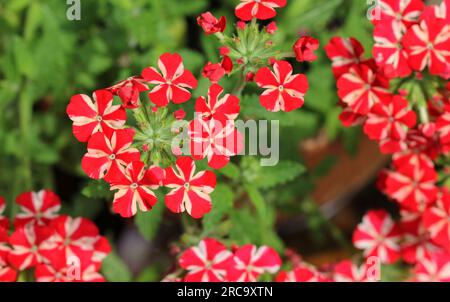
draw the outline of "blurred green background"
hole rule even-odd
[[[184,58],[186,67],[198,75],[206,61],[219,61],[216,38],[204,36],[196,23],[196,16],[210,9],[216,16],[225,15],[228,20],[227,34],[234,30],[234,8],[238,0],[102,0],[81,0],[81,21],[69,21],[66,17],[67,3],[61,0],[0,0],[0,194],[11,204],[16,196],[21,192],[33,189],[48,188],[55,190],[64,200],[64,211],[74,216],[79,215],[90,217],[98,222],[103,230],[119,241],[125,221],[109,214],[110,196],[102,184],[89,182],[79,166],[86,146],[77,142],[71,133],[71,122],[65,114],[65,109],[72,95],[80,93],[91,94],[94,90],[110,86],[118,81],[140,73],[143,68],[154,64],[163,52],[179,52]],[[327,157],[313,170],[306,173],[303,168],[304,160],[299,153],[299,143],[323,133],[329,142],[339,141],[349,153],[356,153],[359,139],[359,129],[343,129],[338,119],[337,95],[329,61],[321,47],[318,60],[310,65],[297,66],[298,71],[307,73],[311,87],[306,97],[305,107],[289,114],[269,114],[259,106],[251,87],[242,100],[242,115],[264,119],[279,119],[281,124],[281,157],[284,162],[278,170],[262,170],[253,166],[251,159],[243,159],[239,167],[245,180],[255,182],[254,176],[248,176],[252,170],[262,177],[261,194],[274,212],[307,213],[313,221],[308,224],[319,236],[325,222],[313,214],[318,210],[307,203],[316,179],[326,174],[336,160],[333,156]],[[356,36],[368,50],[372,43],[370,22],[366,19],[367,3],[362,0],[290,0],[286,8],[278,10],[276,21],[279,29],[273,40],[288,52],[300,35],[308,34],[319,39],[322,48],[333,35]],[[115,264],[108,278],[132,278],[115,253],[111,259]],[[146,271],[141,268],[132,270],[135,276],[144,271],[139,280],[156,280],[161,273],[152,267]],[[203,95],[207,88],[207,81],[203,79],[193,96]],[[146,239],[153,238],[155,225],[148,223],[141,228],[148,228]],[[291,178],[287,171],[296,165]],[[275,175],[269,180],[263,177],[268,174]]]

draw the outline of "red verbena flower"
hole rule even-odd
[[[277,30],[278,29],[277,26],[276,22],[273,21],[267,25],[266,28],[266,32],[273,35]]]
[[[422,213],[418,213],[401,210],[401,222],[400,226],[403,233],[403,239],[401,244],[402,250],[402,257],[405,262],[413,264],[421,261],[425,258],[429,258],[434,253],[440,251],[439,247],[431,241],[429,230],[422,222]]]
[[[7,230],[9,229],[9,219],[3,215],[4,211],[5,211],[6,205],[4,198],[0,196],[0,229],[3,228]]]
[[[211,210],[211,199],[210,195],[213,191],[216,185],[216,175],[211,171],[202,171],[195,173],[196,168],[194,160],[189,157],[179,157],[176,162],[175,166],[166,168],[166,176],[164,181],[164,185],[172,190],[166,195],[165,200],[166,205],[173,213],[180,213],[185,211],[194,218],[200,218]]]
[[[332,67],[335,78],[337,79],[341,76],[349,71],[353,67],[359,64],[364,61],[363,57],[364,49],[360,42],[354,38],[333,37],[330,41],[325,47],[325,51],[332,62]]]
[[[200,160],[204,158],[208,158],[208,165],[214,169],[220,169],[229,163],[230,157],[237,155],[240,151],[241,152],[244,146],[242,134],[236,129],[234,123],[231,121],[221,121],[213,119],[207,121],[200,119],[194,119],[189,125],[190,147],[190,153],[195,160]]]
[[[201,241],[198,246],[189,248],[180,257],[179,262],[180,266],[188,271],[187,275],[185,276],[184,281],[189,282],[217,282],[226,281],[228,272],[234,265],[233,257],[233,253],[227,250],[226,247],[215,239],[206,238]]]
[[[433,167],[425,166],[417,167],[412,165],[403,165],[388,173],[386,181],[386,186],[385,190],[388,195],[399,203],[404,209],[408,209],[412,211],[423,211],[428,205],[436,200],[438,190],[435,184],[437,180],[437,174]]]
[[[136,109],[139,105],[140,97],[140,93],[143,92],[148,91],[149,87],[145,83],[141,77],[134,76],[129,78],[126,80],[122,81],[111,87],[107,88],[112,94],[119,96],[122,102],[124,108],[131,109]]]
[[[8,261],[8,255],[10,251],[10,249],[8,246],[8,231],[5,229],[0,227],[0,282],[12,282],[16,281],[17,277],[17,273],[15,269],[12,267]]]
[[[408,62],[408,52],[403,48],[402,41],[403,37],[406,31],[406,27],[401,23],[393,21],[389,21],[387,22],[382,22],[377,24],[374,30],[374,34],[375,44],[373,48],[373,55],[378,66],[382,68],[385,75],[390,78],[401,77],[405,77],[410,75],[412,71]]]
[[[119,190],[114,194],[113,211],[119,214],[123,217],[130,217],[135,215],[138,207],[143,212],[150,211],[157,201],[157,197],[153,191],[158,189],[160,183],[161,168],[154,166],[147,170],[146,171],[144,163],[139,161],[135,161],[128,164],[128,165],[125,169],[121,169],[120,173],[113,175],[109,179],[111,186],[111,190]]]
[[[450,254],[446,253],[435,253],[428,259],[423,259],[422,261],[418,262],[414,270],[414,280],[420,282],[450,282]]]
[[[307,264],[302,264],[296,267],[290,271],[282,271],[278,274],[276,278],[276,282],[322,282],[326,280],[313,266]]]
[[[135,148],[131,148],[135,131],[132,129],[122,129],[113,132],[111,136],[107,137],[104,133],[96,133],[90,138],[87,147],[88,151],[84,156],[82,160],[82,168],[90,178],[97,179],[105,178],[109,179],[111,175],[121,173],[120,169],[132,162],[140,160],[140,152]]]
[[[398,227],[387,212],[383,210],[371,210],[364,215],[362,222],[358,225],[353,234],[353,243],[355,247],[364,251],[364,256],[367,258],[373,256],[377,256],[382,263],[394,263],[400,256],[400,250],[399,241],[402,236]]]
[[[255,80],[258,86],[265,90],[260,97],[260,104],[269,111],[276,112],[281,110],[288,112],[294,110],[303,106],[304,102],[304,96],[308,89],[308,81],[305,75],[301,74],[297,74],[293,75],[293,69],[290,63],[286,61],[276,61],[273,66],[273,72],[267,67],[260,68],[255,76]]]
[[[371,139],[380,141],[380,148],[383,153],[395,153],[401,151],[406,148],[404,140],[406,139],[408,128],[412,128],[416,122],[416,115],[414,111],[409,109],[408,102],[407,100],[400,96],[392,96],[381,100],[380,102],[375,104],[367,116],[367,119],[364,125],[364,131],[369,137]]]
[[[424,4],[422,0],[379,0],[378,4],[381,9],[379,11],[379,19],[377,20],[376,18],[373,20],[376,24],[394,21],[408,27],[418,22],[421,14],[424,8]]]
[[[432,75],[440,75],[446,72],[450,63],[450,33],[449,26],[445,20],[432,17],[427,17],[418,24],[414,25],[408,30],[403,39],[403,47],[407,50],[409,58],[409,64],[414,70],[421,71],[428,67],[429,71]]]
[[[202,27],[202,28],[206,34],[212,34],[220,32],[224,32],[226,27],[226,17],[222,16],[218,19],[210,12],[206,12],[197,17],[197,21],[198,25]]]
[[[299,62],[311,62],[317,59],[317,55],[314,53],[319,47],[319,42],[318,40],[308,36],[303,36],[297,40],[293,47],[294,52],[296,56],[296,60]]]
[[[241,3],[236,7],[235,12],[236,16],[240,19],[246,21],[250,21],[253,17],[261,20],[265,20],[270,19],[276,16],[275,8],[280,8],[285,6],[287,2],[286,0],[241,0]]]
[[[237,282],[256,282],[261,274],[266,273],[274,274],[278,271],[281,265],[281,260],[277,252],[272,248],[265,246],[258,248],[250,243],[237,249],[234,254],[235,267],[230,273],[230,281]]]
[[[113,95],[108,90],[99,90],[94,92],[93,96],[93,100],[86,95],[76,95],[72,97],[70,103],[67,108],[67,113],[69,117],[73,122],[72,132],[78,140],[82,142],[87,142],[92,135],[97,132],[104,132],[107,134],[111,134],[113,130],[122,128],[126,120],[126,111],[121,105],[112,105],[113,101]]]
[[[444,113],[440,115],[436,122],[436,126],[440,140],[440,142],[444,145],[450,144],[450,105],[446,105]]]
[[[376,281],[374,280],[370,280],[370,276],[368,270],[369,267],[364,263],[359,266],[350,260],[344,260],[335,265],[333,272],[333,280],[336,282],[361,282]]]
[[[42,256],[42,251],[56,248],[56,244],[51,240],[54,233],[52,228],[45,226],[29,225],[16,229],[9,239],[9,242],[12,248],[8,256],[8,259],[11,264],[19,270],[24,270],[35,266],[39,263],[44,262],[45,257]]]
[[[380,102],[382,98],[389,96],[388,87],[389,89],[389,82],[387,78],[373,70],[371,67],[366,64],[359,64],[361,65],[356,65],[350,69],[348,73],[343,74],[339,79],[337,83],[338,90],[338,94],[341,100],[349,106],[350,106],[355,113],[363,114],[367,114],[369,111],[375,104]]]
[[[450,253],[450,193],[445,187],[441,193],[435,204],[424,211],[423,216],[423,223],[425,227],[428,231],[430,235],[432,241],[444,248]]]
[[[208,89],[208,98],[200,97],[196,100],[195,111],[198,115],[198,117],[206,120],[213,119],[223,121],[232,120],[236,119],[240,111],[239,98],[233,95],[227,94],[221,96],[224,90],[219,84],[214,84]]]
[[[182,57],[178,54],[164,53],[166,54],[161,55],[158,61],[158,66],[161,72],[160,74],[155,67],[151,67],[145,68],[142,73],[142,76],[148,83],[156,85],[149,93],[149,97],[152,102],[159,107],[167,106],[170,101],[172,101],[176,104],[180,104],[189,100],[191,96],[191,92],[187,89],[196,89],[198,82],[192,73],[184,68]]]
[[[42,190],[38,192],[27,192],[23,193],[16,198],[16,202],[20,207],[20,212],[15,216],[14,225],[17,228],[30,224],[42,226],[47,225],[52,220],[56,218],[61,206],[60,198],[54,192],[47,190]]]

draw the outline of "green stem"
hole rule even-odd
[[[247,83],[246,81],[245,70],[243,69],[241,73],[237,83],[235,87],[232,92],[232,94],[237,96],[240,97],[242,93],[242,92],[245,88]]]

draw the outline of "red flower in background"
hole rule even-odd
[[[408,108],[409,105],[407,100],[400,96],[393,96],[383,99],[374,105],[371,110],[364,125],[364,131],[369,137],[371,139],[380,141],[380,148],[383,153],[395,153],[401,151],[406,148],[404,140],[406,139],[408,128],[412,128],[416,123],[416,113]]]
[[[126,166],[131,162],[140,160],[140,154],[138,150],[134,148],[131,148],[135,131],[132,129],[122,129],[113,132],[109,139],[104,133],[96,133],[90,138],[87,147],[88,151],[84,156],[82,160],[82,168],[90,178],[97,179],[105,178],[109,179],[116,174],[121,173],[122,166]]]
[[[281,110],[288,112],[294,110],[303,106],[304,102],[304,96],[308,89],[308,81],[305,75],[301,74],[292,75],[293,69],[290,63],[286,61],[276,61],[273,66],[273,72],[267,67],[260,68],[255,77],[256,84],[265,90],[260,97],[260,104],[269,111],[276,112]]]
[[[19,270],[24,270],[35,266],[39,263],[44,262],[44,257],[42,255],[42,251],[47,251],[56,248],[56,244],[51,240],[54,233],[53,229],[46,226],[28,225],[16,230],[9,239],[9,242],[12,248],[8,256],[8,259],[11,264]]]
[[[266,273],[274,274],[278,271],[281,265],[281,260],[277,252],[272,248],[265,246],[258,248],[250,243],[237,249],[234,254],[235,267],[230,273],[230,281],[237,282],[256,282],[261,274]]]
[[[424,259],[416,264],[414,272],[414,280],[421,282],[450,282],[450,255],[446,253],[434,253],[430,259]]]
[[[270,19],[276,16],[275,8],[280,8],[285,6],[287,1],[285,0],[241,0],[241,3],[236,7],[235,12],[236,16],[240,19],[246,21],[250,21],[253,17],[261,20],[265,20]]]
[[[217,84],[213,84],[209,89],[207,98],[201,97],[198,98],[195,105],[195,112],[200,115],[198,117],[206,120],[213,119],[223,121],[232,120],[236,119],[240,111],[239,98],[233,95],[227,94],[221,96],[224,90],[221,86]]]
[[[195,173],[196,168],[194,160],[189,157],[179,157],[174,167],[169,167],[165,169],[166,175],[164,182],[164,185],[172,190],[165,196],[165,202],[167,207],[174,213],[180,213],[185,211],[194,218],[200,218],[211,210],[211,199],[210,195],[216,186],[216,177],[214,173],[210,171],[203,171]]]
[[[386,186],[385,190],[388,195],[399,203],[404,209],[408,209],[412,211],[422,211],[430,204],[436,200],[438,190],[435,184],[437,180],[437,174],[433,167],[425,166],[417,167],[412,165],[403,165],[395,168],[397,169],[388,173],[386,180]]]
[[[28,224],[43,226],[48,224],[51,220],[56,219],[61,206],[60,198],[54,193],[48,190],[42,190],[38,192],[27,192],[23,193],[16,198],[16,202],[20,207],[21,212],[16,215],[14,222],[14,227],[19,228]]]
[[[149,87],[145,83],[141,77],[135,77],[131,77],[126,80],[120,82],[113,86],[108,89],[111,93],[118,96],[122,101],[123,107],[129,109],[134,109],[138,107],[139,103],[140,93],[149,90]]]
[[[423,214],[423,223],[430,235],[432,241],[445,249],[450,253],[450,193],[445,187],[437,200],[436,204],[432,206],[425,210]]]
[[[378,281],[376,280],[371,280],[368,269],[369,267],[364,263],[359,266],[350,260],[344,260],[335,265],[333,272],[333,280],[336,282],[359,282]]]
[[[213,119],[207,121],[200,119],[194,119],[189,125],[190,147],[191,156],[196,160],[200,160],[204,158],[208,158],[208,165],[214,169],[220,169],[227,165],[231,157],[236,155],[241,152],[244,146],[243,137],[241,133],[236,129],[234,123],[230,121],[221,121]]]
[[[363,59],[364,49],[360,42],[354,38],[333,37],[330,41],[325,47],[326,52],[328,57],[332,60],[332,66],[335,77],[337,79],[341,76],[346,73],[352,68],[364,61]]]
[[[226,27],[226,18],[222,15],[219,20],[209,12],[206,12],[197,17],[197,21],[198,25],[202,27],[202,28],[206,34],[212,34],[220,32],[224,32]]]
[[[407,50],[409,57],[409,64],[414,70],[421,71],[428,67],[431,74],[434,75],[440,75],[446,72],[450,63],[450,40],[449,27],[445,20],[435,18],[430,16],[421,21],[421,23],[414,25],[408,30],[403,39],[403,47]]]
[[[6,205],[5,201],[3,197],[0,197],[0,229],[3,228],[7,230],[9,229],[9,219],[3,215],[4,211],[5,211]]]
[[[394,263],[400,256],[400,250],[399,241],[401,237],[400,230],[387,212],[383,210],[371,210],[365,214],[361,223],[358,225],[353,234],[353,243],[355,247],[364,251],[364,256],[367,258],[373,256],[378,257],[382,263]]]
[[[8,244],[8,232],[7,230],[0,227],[0,282],[12,282],[16,281],[17,277],[17,273],[15,269],[10,265],[7,258],[10,251],[10,249],[7,244]]]
[[[93,96],[93,100],[86,95],[76,95],[72,97],[70,103],[67,108],[67,113],[69,117],[73,122],[72,132],[78,140],[82,142],[87,142],[92,135],[97,132],[103,132],[107,134],[111,134],[113,130],[122,128],[126,120],[126,113],[123,107],[119,105],[112,105],[113,101],[113,95],[108,90],[99,90],[94,92]]]
[[[145,68],[142,73],[142,76],[148,83],[156,85],[149,93],[149,97],[152,102],[159,107],[167,106],[170,101],[172,101],[176,104],[180,104],[189,100],[191,96],[189,89],[195,89],[198,83],[196,79],[190,71],[185,70],[182,57],[177,54],[164,53],[158,60],[158,66],[161,72],[160,74],[154,67]]]
[[[306,264],[302,264],[296,267],[291,271],[285,272],[287,271],[282,271],[278,274],[276,278],[276,282],[322,282],[327,280],[312,266]]]
[[[403,234],[403,239],[401,244],[402,248],[402,257],[405,262],[413,264],[421,261],[425,258],[429,258],[434,253],[440,251],[440,248],[431,241],[429,230],[422,222],[422,213],[418,213],[401,210],[401,224],[400,224]]]
[[[319,47],[319,42],[318,40],[308,36],[303,36],[297,40],[293,47],[296,56],[296,60],[299,62],[311,62],[317,59],[317,55],[314,53]]]
[[[374,21],[376,24],[384,22],[394,21],[401,24],[405,26],[410,26],[415,23],[419,22],[419,18],[424,8],[424,4],[422,0],[379,0],[378,6],[381,8],[380,13],[380,20],[374,19]]]
[[[375,44],[373,48],[373,55],[376,61],[377,65],[383,69],[384,74],[390,78],[401,77],[405,77],[410,75],[412,71],[408,62],[408,54],[402,45],[402,40],[406,30],[403,24],[393,21],[389,21],[383,22],[377,24],[374,30],[374,34]]]
[[[388,97],[390,93],[386,90],[389,88],[389,80],[382,75],[374,71],[371,67],[366,64],[360,64],[351,68],[348,73],[343,74],[339,79],[337,83],[338,90],[338,94],[341,100],[349,106],[350,106],[355,113],[363,114],[367,114],[374,105],[381,102],[381,99]]]
[[[227,250],[223,244],[214,239],[205,238],[201,241],[198,246],[189,248],[180,257],[179,262],[180,266],[188,271],[188,272],[184,279],[187,282],[214,282],[227,281],[227,277],[228,271],[234,266],[233,253]]]
[[[450,144],[450,105],[446,105],[444,113],[440,115],[436,122],[436,126],[439,135],[440,141],[443,145],[447,145]]]
[[[114,212],[119,214],[123,217],[130,217],[135,215],[138,207],[143,212],[150,211],[157,201],[157,198],[153,191],[154,190],[158,189],[163,173],[161,168],[157,167],[152,167],[146,171],[144,163],[139,161],[135,161],[130,163],[127,167],[109,178],[111,186],[111,190],[119,190],[114,194],[113,208]]]

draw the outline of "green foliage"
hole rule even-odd
[[[152,210],[144,213],[138,210],[135,220],[135,224],[136,224],[141,234],[146,240],[151,241],[155,236],[159,228],[160,223],[162,220],[165,209],[164,200],[159,193],[158,203],[154,206]]]
[[[101,271],[105,277],[107,281],[114,282],[126,282],[131,281],[132,277],[131,273],[124,262],[120,258],[114,250],[106,257],[102,264]]]

